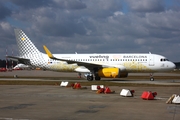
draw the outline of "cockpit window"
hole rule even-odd
[[[165,58],[161,58],[160,61],[169,61],[169,60]]]

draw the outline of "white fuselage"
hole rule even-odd
[[[102,67],[114,67],[118,68],[122,70],[126,70],[128,72],[149,72],[166,71],[174,69],[175,67],[174,63],[171,62],[163,56],[155,54],[52,54],[56,57],[65,60],[63,61],[61,61],[48,58],[49,57],[45,54],[43,54],[44,60],[45,58],[45,63],[46,65],[39,64],[39,67],[43,67],[46,69],[50,69],[56,71],[68,71],[85,72],[89,72],[87,68],[81,66],[77,66],[76,61],[80,62],[87,63],[102,65]],[[74,61],[74,64],[68,64],[65,62],[67,60]],[[34,66],[37,66],[37,62],[36,65]]]

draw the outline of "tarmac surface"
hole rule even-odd
[[[117,119],[124,120],[179,120],[180,116],[180,104],[166,104],[166,101],[174,94],[180,94],[180,86],[158,87],[138,87],[126,86],[124,87],[110,86],[111,91],[112,90],[116,92],[113,94],[97,94],[96,91],[92,91],[89,86],[83,86],[88,89],[82,89],[78,90],[67,87],[53,86],[21,85],[0,85],[0,120],[58,120],[95,120],[99,119],[110,120],[108,119],[117,120]],[[27,76],[69,76],[76,77],[78,73],[60,73],[44,71],[14,71],[12,72],[0,73],[1,79],[10,75]],[[141,99],[142,91],[148,91],[157,92],[157,95],[154,100],[145,100]],[[119,95],[122,89],[126,89],[135,90],[134,97],[123,97]],[[172,80],[162,80],[161,82],[162,84],[170,82]],[[167,75],[167,73],[159,73],[156,75]],[[173,76],[176,74],[168,74]],[[135,82],[138,81],[140,80],[134,80]],[[179,82],[175,83],[179,85]],[[146,75],[145,73],[141,75]],[[9,77],[5,79],[10,79]],[[140,81],[145,81],[144,79]],[[129,82],[128,80],[125,82]]]
[[[50,71],[32,70],[17,70],[19,71],[7,72],[0,72],[0,80],[20,80],[37,81],[61,81],[63,80],[58,80],[58,77],[72,77],[72,78],[72,80],[69,79],[68,81],[85,82],[87,82],[86,78],[82,79],[78,79],[78,78],[78,74],[74,72],[71,73],[67,72],[56,72]],[[128,83],[145,84],[149,84],[166,85],[180,85],[180,79],[173,79],[173,78],[177,76],[179,78],[180,78],[180,74],[174,73],[155,73],[154,76],[172,76],[172,79],[165,79],[166,80],[160,79],[160,80],[155,78],[155,81],[151,81],[148,79],[149,75],[149,73],[130,73],[129,76],[145,76],[148,78],[146,79],[138,79],[120,78],[115,79],[111,78],[102,78],[102,80],[111,82],[120,83]],[[44,77],[48,77],[46,79],[42,79],[41,77],[46,78]],[[75,81],[73,78],[77,78]],[[17,78],[15,77],[13,76],[17,76]],[[65,81],[67,80],[65,79],[64,79]],[[82,76],[83,78],[83,75]],[[27,78],[24,78],[25,77]]]

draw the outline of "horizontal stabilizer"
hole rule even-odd
[[[28,59],[23,58],[14,56],[5,56],[8,58],[14,61],[18,61],[17,62],[25,64],[25,63],[29,63],[30,60]]]

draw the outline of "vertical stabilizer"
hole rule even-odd
[[[46,61],[47,55],[44,54],[39,51],[31,41],[27,35],[21,30],[19,29],[15,29],[15,34],[16,38],[19,51],[19,55],[21,56],[19,56],[22,60],[22,58],[24,59],[28,59],[29,61],[24,64],[26,64],[37,67],[41,68],[45,68],[46,66],[47,61],[46,63]]]
[[[31,41],[28,37],[23,31],[19,29],[15,29],[15,34],[18,46],[20,56],[32,55],[40,53],[39,51]]]

